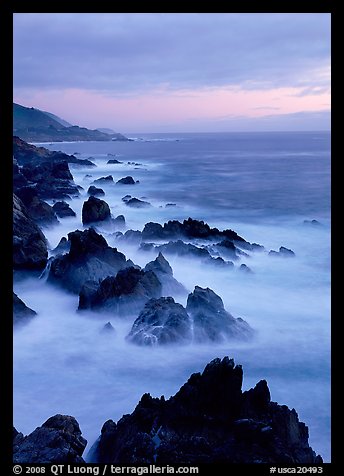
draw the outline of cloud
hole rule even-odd
[[[14,18],[14,86],[16,90],[29,88],[33,90],[77,88],[103,92],[114,97],[118,95],[135,95],[158,89],[171,91],[240,85],[243,89],[265,89],[289,86],[308,88],[329,88],[330,30],[330,14],[306,13],[205,14],[152,14],[148,13],[128,14],[103,14],[15,13]]]

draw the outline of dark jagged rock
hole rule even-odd
[[[93,280],[98,282],[108,276],[115,276],[119,270],[134,265],[130,260],[127,261],[125,255],[114,248],[109,247],[104,237],[97,233],[94,229],[91,228],[84,231],[77,230],[68,234],[68,241],[70,244],[70,248],[69,252],[63,255],[59,255],[52,259],[48,277],[48,281],[56,283],[73,292],[79,293],[82,286],[89,280]]]
[[[37,315],[37,313],[26,305],[13,291],[13,325],[17,326],[20,325],[25,324],[31,321],[31,319]]]
[[[161,252],[160,252],[155,260],[150,262],[145,266],[144,271],[152,271],[155,273],[162,285],[162,294],[166,296],[177,294],[184,294],[187,292],[184,286],[176,280],[173,276],[173,272],[172,268]]]
[[[101,177],[99,178],[94,180],[93,182],[96,183],[112,183],[114,182],[113,177],[112,175],[109,175],[105,177]]]
[[[97,198],[91,195],[88,200],[84,202],[82,209],[82,222],[84,225],[101,221],[105,221],[110,219],[111,215],[109,205],[103,200]]]
[[[85,166],[89,166],[93,167],[97,165],[86,159],[78,159],[73,155],[69,155],[62,152],[55,151],[51,151],[43,147],[38,147],[28,143],[16,136],[13,136],[13,157],[17,160],[19,165],[33,164],[33,163],[37,164],[40,162],[52,161],[59,162],[64,161],[68,163]]]
[[[127,340],[139,345],[161,345],[179,343],[190,343],[192,339],[191,322],[189,317],[184,307],[180,304],[176,303],[172,297],[160,297],[162,298],[149,300],[135,321],[130,332],[127,337]]]
[[[194,340],[199,342],[208,341],[222,341],[226,339],[250,339],[253,335],[253,330],[242,318],[235,318],[228,312],[225,309],[221,298],[209,288],[203,288],[196,286],[193,292],[188,296],[186,309],[193,321],[194,336]]]
[[[107,164],[121,164],[124,162],[119,161],[116,159],[109,159],[107,162]]]
[[[68,253],[70,249],[70,242],[66,237],[62,237],[60,240],[60,241],[56,247],[52,250],[51,251],[52,255],[63,254]]]
[[[90,195],[97,196],[101,196],[105,195],[105,193],[103,189],[96,187],[93,185],[92,185],[88,188],[87,193]]]
[[[135,184],[135,180],[131,176],[127,176],[125,177],[120,179],[115,183],[120,184],[126,185],[131,184]]]
[[[26,208],[30,217],[39,225],[54,225],[59,223],[54,208],[44,201],[39,198],[37,192],[37,186],[24,186],[16,191],[17,195],[22,201]]]
[[[222,361],[217,358],[210,362],[201,373],[194,373],[175,395],[167,400],[163,397],[155,399],[148,394],[144,394],[132,414],[123,416],[117,424],[110,419],[103,425],[100,438],[95,452],[97,463],[110,463],[118,465],[146,464],[167,465],[190,465],[206,463],[249,463],[318,465],[322,463],[322,458],[316,455],[308,443],[308,430],[305,424],[299,421],[296,411],[270,401],[270,394],[266,381],[262,380],[251,390],[242,392],[243,371],[240,365],[235,365],[232,359],[224,357]]]
[[[143,230],[143,240],[165,239],[182,238],[180,237],[206,239],[215,238],[213,239],[226,238],[235,242],[248,243],[233,230],[226,230],[220,231],[216,228],[211,228],[208,224],[201,221],[189,218],[182,223],[176,220],[169,221],[163,225],[163,226],[157,223],[150,222],[146,224]]]
[[[45,236],[35,222],[30,217],[24,205],[18,197],[13,194],[13,267],[17,270],[23,269],[30,270],[38,270],[42,269],[46,266],[48,255],[47,244]]]
[[[215,257],[217,258],[210,256],[207,259],[203,260],[203,263],[208,265],[215,266],[219,268],[226,269],[231,269],[234,267],[234,263],[230,261],[226,261],[221,257]]]
[[[232,241],[228,239],[224,239],[216,245],[217,249],[223,254],[227,257],[229,257],[234,260],[235,260],[239,259],[238,252],[238,251],[235,245]]]
[[[270,256],[285,257],[294,257],[295,255],[295,253],[291,250],[282,246],[281,245],[278,252],[273,250],[270,250],[269,253]]]
[[[152,206],[150,203],[136,198],[131,198],[125,201],[126,205],[127,205],[133,208],[147,208]]]
[[[94,282],[87,283],[82,287],[79,297],[79,309],[100,309],[115,312],[120,315],[134,313],[141,309],[146,302],[150,299],[160,297],[162,289],[160,281],[152,271],[145,272],[132,266],[119,271],[116,276],[109,276],[104,279],[98,284]]]
[[[20,433],[14,430],[13,449],[13,463],[35,463],[39,464],[50,463],[85,463],[82,457],[83,452],[86,446],[87,442],[82,436],[79,425],[74,417],[63,415],[55,415],[47,420],[42,426],[35,429],[32,433],[25,437]]]
[[[54,203],[53,207],[52,207],[54,211],[59,218],[70,217],[70,216],[75,217],[76,213],[72,210],[67,202],[63,201],[59,201],[55,203]]]
[[[176,255],[185,257],[193,257],[205,259],[209,259],[210,255],[207,249],[198,247],[192,244],[186,244],[181,240],[176,241],[171,241],[166,244],[160,245],[155,247],[155,249],[164,253],[172,255]]]

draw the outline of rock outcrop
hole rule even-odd
[[[93,280],[85,283],[80,292],[79,299],[79,309],[90,309],[108,311],[120,315],[137,314],[148,300],[152,298],[157,298],[161,296],[162,289],[161,284],[154,272],[141,270],[132,266],[119,271],[116,276],[109,276],[102,280],[99,284]]]
[[[68,234],[68,241],[70,244],[69,252],[63,255],[59,255],[52,259],[48,276],[48,281],[59,284],[72,292],[79,293],[83,285],[89,280],[93,280],[98,282],[108,276],[115,276],[119,270],[134,265],[130,260],[127,261],[125,255],[114,248],[109,247],[104,237],[91,228],[83,231],[77,230]],[[63,246],[67,247],[66,242]]]
[[[161,345],[177,343],[190,343],[192,339],[191,323],[188,315],[184,307],[180,304],[176,303],[172,297],[160,297],[162,298],[149,300],[135,321],[130,332],[127,337],[127,340],[139,345]]]
[[[242,392],[243,371],[241,365],[235,365],[232,359],[225,357],[221,359],[215,359],[206,366],[203,373],[194,373],[175,395],[167,400],[163,397],[155,398],[145,393],[132,414],[123,416],[117,423],[109,419],[103,426],[99,441],[94,452],[95,462],[122,465],[156,464],[161,465],[192,465],[206,463],[245,463],[290,464],[322,464],[322,458],[316,455],[308,443],[308,429],[305,424],[299,421],[296,411],[271,401],[269,389],[265,380],[261,380],[252,390]]]
[[[282,246],[279,249],[279,251],[270,250],[269,253],[270,256],[283,257],[295,257],[295,253],[292,250]]]
[[[176,280],[173,276],[173,272],[172,268],[161,252],[160,252],[155,260],[148,263],[147,264],[144,269],[146,271],[152,271],[155,273],[162,285],[162,294],[165,296],[180,294],[186,294],[187,291],[183,285]]]
[[[121,200],[125,201],[126,205],[133,208],[148,208],[152,206],[150,203],[133,197],[134,198],[130,198],[127,200]]]
[[[88,188],[87,192],[89,195],[98,196],[104,196],[105,194],[104,190],[100,188],[96,187],[93,185],[92,185]]]
[[[72,210],[70,206],[67,202],[63,201],[58,201],[57,203],[56,201],[52,207],[56,215],[60,218],[71,217],[75,217],[76,213]]]
[[[83,452],[86,446],[87,442],[83,437],[78,423],[74,417],[63,415],[55,415],[47,420],[42,426],[37,428],[30,434],[26,436],[14,429],[13,436],[13,463],[18,464],[24,464],[35,463],[39,464],[50,463],[56,463],[60,464],[67,463],[85,463],[82,457]]]
[[[198,342],[215,341],[223,341],[229,339],[249,339],[253,336],[254,330],[241,318],[234,318],[230,313],[225,310],[221,297],[209,288],[203,288],[196,286],[193,292],[188,296],[186,309],[193,321],[193,325],[194,341]]]
[[[35,311],[30,308],[13,292],[13,325],[16,326],[25,324],[31,321],[31,319],[35,317],[37,314]]]
[[[130,185],[135,185],[136,182],[135,181],[132,176],[127,176],[120,179],[116,182],[117,184]]]
[[[26,208],[20,199],[15,195],[13,195],[13,266],[15,270],[41,270],[46,266],[48,255],[46,238],[38,226],[30,217]]]
[[[82,209],[82,223],[85,225],[101,221],[105,221],[110,220],[111,216],[109,205],[105,201],[98,198],[92,195],[88,199],[88,200],[84,202]]]

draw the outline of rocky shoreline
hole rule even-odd
[[[268,250],[261,244],[251,243],[231,229],[212,228],[205,222],[188,217],[182,221],[171,220],[164,224],[149,222],[140,230],[125,229],[124,216],[113,217],[107,202],[94,196],[104,194],[103,190],[93,186],[88,189],[89,198],[83,203],[80,227],[62,238],[57,248],[50,250],[43,228],[75,214],[67,201],[80,196],[80,185],[75,184],[68,163],[92,167],[96,165],[89,161],[30,145],[14,136],[13,165],[13,265],[15,273],[43,273],[47,281],[79,297],[78,311],[93,310],[126,319],[135,314],[131,329],[125,338],[129,344],[140,346],[163,346],[254,340],[256,331],[241,317],[235,317],[225,308],[221,297],[208,287],[202,287],[195,283],[193,291],[186,289],[174,276],[168,257],[178,256],[204,265],[219,266],[229,271],[252,271],[245,263],[237,263],[255,253],[264,253],[289,259],[295,256],[293,251],[283,246],[278,251]],[[308,445],[308,428],[299,421],[296,411],[270,401],[270,392],[264,379],[249,391],[242,392],[242,368],[228,357],[211,361],[201,374],[193,374],[175,395],[167,400],[144,394],[132,415],[124,415],[117,423],[110,420],[103,425],[99,442],[92,448],[97,462],[120,464],[241,463],[283,463],[317,464],[323,461]],[[86,443],[76,420],[72,416],[55,415],[26,437],[14,430],[14,463],[82,462]],[[100,223],[114,226],[117,243],[132,243],[142,252],[154,252],[156,257],[142,268],[115,247],[111,247],[97,228]],[[30,325],[31,319],[39,319],[39,315],[14,294],[13,322],[16,328],[21,324]],[[113,183],[112,176],[98,178],[94,184],[112,182],[114,186],[133,185],[137,183],[130,175]],[[125,202],[130,206],[144,207],[152,205],[129,195]],[[185,307],[177,302],[180,295],[188,299]],[[54,200],[51,206],[45,200]]]

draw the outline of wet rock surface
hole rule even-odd
[[[13,433],[13,463],[78,463],[84,463],[82,456],[84,450],[86,446],[87,442],[82,436],[80,428],[78,423],[74,417],[63,415],[55,415],[47,420],[43,425],[37,428],[27,436],[24,436],[15,429]]]
[[[296,411],[271,401],[270,394],[266,381],[262,380],[252,389],[242,392],[243,371],[240,365],[235,365],[233,359],[226,358],[212,360],[201,373],[194,373],[176,394],[167,400],[163,397],[155,398],[145,393],[132,414],[124,416],[116,423],[109,419],[103,426],[99,442],[95,452],[97,462],[119,464],[170,464],[233,463],[306,464],[319,464],[323,461],[308,445],[308,430],[305,424],[299,421]]]
[[[114,248],[109,247],[104,237],[96,232],[93,228],[83,231],[77,230],[68,234],[69,250],[69,252],[63,255],[59,255],[52,259],[48,276],[48,281],[58,284],[75,293],[79,293],[83,284],[90,280],[98,281],[108,276],[116,275],[119,270],[134,264],[131,261],[126,259],[125,255]],[[64,246],[68,246],[65,242]]]
[[[84,202],[82,209],[82,222],[84,225],[98,222],[103,221],[110,220],[111,216],[109,205],[105,201],[98,198],[92,195],[88,199],[88,200]]]
[[[13,291],[13,325],[16,326],[20,326],[29,322],[37,315],[37,313],[26,305]]]

